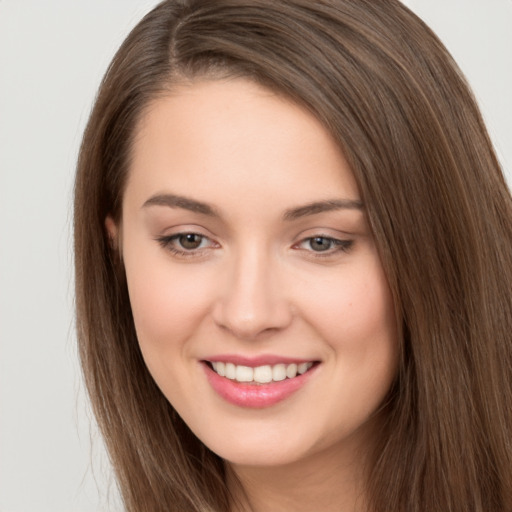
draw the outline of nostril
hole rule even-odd
[[[224,331],[228,331],[237,338],[241,340],[254,340],[281,330],[289,325],[293,317],[290,306],[285,294],[278,286],[277,282],[270,277],[272,273],[268,267],[261,262],[250,265],[246,262],[252,258],[248,257],[243,261],[243,268],[238,269],[232,281],[227,281],[226,287],[220,290],[212,312],[215,323]]]

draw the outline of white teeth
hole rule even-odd
[[[285,379],[286,377],[286,366],[283,364],[278,364],[273,367],[272,371],[272,375],[273,381],[281,381]]]
[[[304,374],[312,365],[312,363],[302,363],[298,365],[297,369],[297,373],[302,374]]]
[[[259,383],[268,383],[272,381],[272,367],[269,365],[265,365],[267,366],[262,366],[254,368],[254,373],[253,377],[254,381],[258,382]]]
[[[239,382],[251,382],[253,379],[253,368],[245,366],[236,366],[236,375],[235,379]]]
[[[223,377],[240,382],[253,382],[263,384],[274,381],[276,382],[285,380],[287,378],[291,379],[299,375],[303,374],[313,366],[313,362],[302,363],[298,364],[287,364],[265,365],[253,368],[248,366],[238,365],[231,363],[225,363],[220,361],[211,363],[214,371]]]
[[[221,376],[226,376],[225,363],[221,362],[217,362],[217,367],[214,366],[215,371]]]
[[[226,363],[225,366],[225,376],[229,379],[234,380],[236,377],[236,368],[234,364],[232,363]]]
[[[295,364],[291,364],[287,366],[286,371],[286,375],[288,378],[292,378],[296,377],[297,373],[297,365]]]

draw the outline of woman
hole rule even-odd
[[[512,508],[512,299],[512,201],[477,107],[456,65],[430,30],[398,1],[214,1],[164,1],[143,19],[120,48],[105,77],[85,133],[78,166],[75,202],[75,239],[78,335],[84,373],[95,412],[107,444],[128,511],[193,510],[507,511]]]

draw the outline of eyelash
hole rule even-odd
[[[159,237],[156,239],[164,249],[168,250],[174,255],[181,257],[190,258],[201,256],[204,250],[217,245],[206,236],[198,233],[190,232],[182,232],[172,235]],[[326,258],[334,255],[340,252],[349,252],[353,245],[354,240],[342,240],[323,235],[316,235],[314,236],[305,238],[293,246],[293,248],[304,250],[313,254],[315,258]],[[179,241],[179,239],[187,236],[193,236],[201,238],[200,245],[205,241],[209,241],[211,245],[207,247],[199,247],[191,249],[177,248],[175,244]],[[307,249],[301,246],[308,243],[310,244],[316,240],[328,241],[329,248],[322,251],[314,251],[311,247]]]
[[[293,247],[303,248],[301,246],[309,243],[311,248],[311,243],[316,240],[328,241],[329,245],[329,248],[323,251],[316,251],[308,249],[303,249],[309,252],[313,253],[315,258],[326,258],[334,255],[340,252],[349,252],[353,245],[354,241],[352,240],[342,240],[334,238],[330,236],[322,235],[317,235],[305,238]]]
[[[198,233],[192,232],[182,232],[174,235],[158,237],[157,240],[163,248],[169,251],[174,255],[188,258],[200,256],[206,247],[200,247],[193,249],[188,249],[188,250],[184,248],[180,249],[175,246],[175,244],[180,238],[188,236],[193,236],[201,238],[201,243],[206,240],[211,241],[212,246],[216,246],[214,242],[204,235]]]

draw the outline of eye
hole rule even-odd
[[[312,250],[316,252],[322,252],[327,251],[332,248],[334,244],[334,240],[330,238],[324,237],[315,237],[310,239],[306,242]]]
[[[168,250],[175,255],[189,257],[201,254],[203,249],[214,248],[218,245],[209,238],[204,235],[192,232],[184,232],[168,236],[159,237],[157,240],[164,249]]]
[[[206,238],[195,233],[187,233],[183,234],[177,235],[176,241],[183,249],[190,250],[194,250],[199,248],[202,244],[205,239]]]
[[[353,244],[353,240],[342,240],[331,237],[319,235],[320,236],[308,237],[297,244],[297,248],[312,252],[324,256],[330,255],[339,251],[348,251]]]

